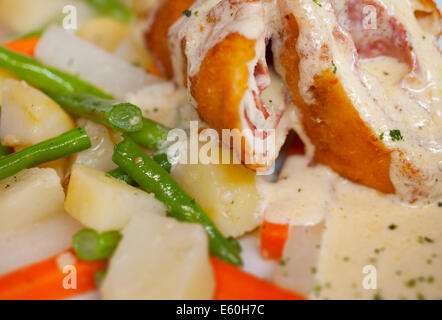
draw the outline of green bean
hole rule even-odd
[[[141,109],[134,105],[129,103],[122,103],[107,99],[100,98],[92,95],[78,94],[72,94],[68,95],[59,95],[52,97],[68,112],[83,117],[124,132],[135,132],[140,131],[143,127],[143,119]]]
[[[165,147],[167,141],[167,137],[170,129],[152,120],[143,117],[143,127],[139,132],[129,134],[130,137],[138,144],[142,146],[152,150],[157,151]]]
[[[153,160],[156,162],[169,173],[171,172],[172,168],[172,166],[170,162],[169,163],[168,155],[165,153],[157,153],[153,155]]]
[[[135,180],[132,179],[125,171],[120,168],[117,168],[107,173],[107,175],[127,183],[128,184],[132,186],[136,186],[137,187],[138,185]],[[170,173],[172,168],[170,162],[169,162],[166,154],[162,153],[161,154],[157,154],[153,156],[154,161],[155,161],[162,167],[167,171]]]
[[[118,168],[116,169],[111,171],[107,173],[107,175],[117,179],[123,181],[132,186],[137,186],[137,183],[125,172],[120,168]]]
[[[85,0],[88,4],[101,14],[111,16],[125,23],[132,22],[135,18],[133,12],[126,6],[118,0]]]
[[[236,238],[232,237],[231,237],[227,238],[227,239],[235,250],[239,253],[243,252],[242,251],[242,250],[241,246],[239,242]]]
[[[81,127],[78,127],[59,136],[42,142],[12,154],[0,158],[0,180],[13,175],[24,169],[46,162],[52,161],[57,159],[62,158],[74,153],[82,151],[91,147],[91,141],[85,130]]]
[[[201,224],[205,229],[209,238],[209,245],[211,253],[221,259],[234,265],[241,265],[242,262],[238,252],[226,238],[224,238],[205,212],[178,184],[170,175],[169,173],[147,155],[130,137],[126,137],[124,141],[117,145],[113,157],[113,161],[118,165],[127,173],[145,190],[152,193],[161,201],[165,204],[168,209],[168,214],[180,221],[195,223]]]
[[[100,234],[95,231],[91,229],[84,229],[76,233],[73,237],[73,246],[74,250],[77,255],[81,260],[90,261],[94,261],[106,259],[110,258],[114,252],[118,245],[121,240],[122,236],[119,231],[111,231],[105,232]]]
[[[91,94],[103,98],[113,98],[99,89],[88,83],[83,81],[76,77],[52,68],[45,66],[36,60],[26,56],[19,54],[0,46],[0,67],[14,74],[31,85],[43,91],[52,97],[54,95],[71,94],[75,93],[80,94]]]
[[[0,158],[6,156],[11,153],[11,148],[4,146],[0,143]]]

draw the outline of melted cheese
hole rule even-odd
[[[265,201],[266,208],[264,212],[265,220],[278,224],[287,224],[301,226],[309,226],[318,224],[324,219],[328,212],[334,196],[333,186],[337,178],[336,174],[326,167],[321,165],[312,165],[307,157],[296,156],[288,158],[280,175],[280,180],[276,183],[269,182],[266,177],[259,177],[257,184],[259,193]]]

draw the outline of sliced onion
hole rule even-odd
[[[47,220],[10,233],[0,233],[0,275],[5,274],[25,266],[39,262],[49,258],[71,247],[73,235],[82,228],[81,224],[68,215],[64,213]]]
[[[54,68],[73,74],[86,81],[111,94],[118,99],[124,99],[125,95],[138,90],[146,86],[161,82],[162,80],[149,74],[142,69],[131,64],[108,52],[69,33],[57,26],[51,26],[42,36],[36,49],[35,54],[36,58],[45,64]]]

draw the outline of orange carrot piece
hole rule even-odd
[[[40,38],[38,37],[28,37],[26,38],[18,39],[8,43],[4,44],[5,47],[9,49],[25,55],[34,56],[35,49],[37,45]]]
[[[106,261],[90,262],[81,261],[77,257],[74,266],[76,271],[77,289],[64,289],[63,282],[66,276],[73,275],[70,271],[64,274],[57,264],[57,258],[61,255],[57,255],[46,260],[20,269],[0,277],[0,300],[57,300],[66,299],[73,296],[95,290],[96,288],[94,277],[95,272],[105,269]],[[76,256],[72,249],[62,253],[69,253]]]
[[[153,75],[159,77],[161,77],[162,79],[163,76],[159,69],[153,64],[152,64],[149,69],[148,72]]]
[[[288,237],[289,231],[289,224],[276,224],[266,221],[265,220],[261,229],[261,253],[262,257],[266,259],[279,260],[282,258],[284,246]]]
[[[258,278],[240,269],[211,256],[211,261],[216,281],[215,300],[305,300],[305,298],[293,292],[281,288],[267,281]]]

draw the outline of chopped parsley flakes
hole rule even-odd
[[[426,236],[419,236],[418,239],[418,243],[422,244],[427,243],[433,243],[434,241],[434,240]]]
[[[187,17],[191,17],[192,13],[192,11],[190,10],[185,10],[183,11],[183,15],[185,15]]]
[[[314,0],[312,1],[320,7],[322,7],[322,4],[317,1],[319,0]]]
[[[333,60],[331,62],[333,67],[334,67],[333,71],[332,71],[335,75],[337,71],[337,66],[335,64]]]
[[[390,136],[392,139],[392,141],[399,141],[404,140],[404,137],[402,135],[400,130],[394,129],[396,130],[390,130]]]
[[[388,226],[388,229],[393,230],[395,230],[399,227],[397,225],[393,224],[392,224]]]
[[[378,292],[373,296],[373,300],[383,300],[383,299],[380,293]]]
[[[286,266],[287,262],[286,260],[282,259],[279,261],[279,265],[282,266]]]

